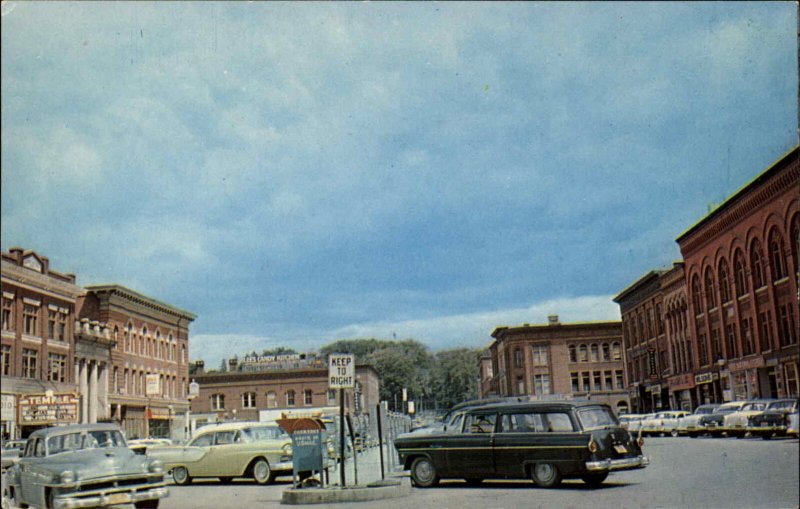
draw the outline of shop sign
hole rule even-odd
[[[0,420],[5,421],[16,421],[16,396],[11,394],[1,394],[0,404],[1,412],[0,416]]]
[[[695,384],[697,385],[706,384],[718,379],[718,373],[707,372],[709,373],[704,373],[695,375]]]
[[[160,385],[160,374],[146,374],[146,396],[158,396],[161,394]]]
[[[168,419],[171,417],[169,408],[153,407],[149,407],[148,412],[148,419]]]
[[[647,393],[648,392],[660,392],[661,390],[661,385],[659,384],[656,384],[648,386],[646,388]]]
[[[21,395],[19,399],[20,425],[51,424],[61,423],[65,424],[78,422],[79,397],[73,393],[48,393],[46,394],[31,394]]]
[[[765,362],[763,356],[759,356],[754,358],[735,361],[729,361],[729,367],[730,371],[740,371],[752,369],[760,368],[765,366]]]
[[[689,389],[695,387],[695,380],[693,375],[689,374],[683,374],[679,375],[673,376],[668,379],[669,388],[673,391]]]

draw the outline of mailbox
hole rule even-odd
[[[322,481],[322,474],[326,469],[325,465],[327,458],[326,440],[327,436],[325,425],[319,418],[284,418],[276,421],[281,428],[291,436],[293,449],[292,455],[293,467],[293,483],[295,488],[305,479],[319,473]]]

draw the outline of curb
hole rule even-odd
[[[281,504],[289,505],[322,504],[368,501],[395,498],[407,496],[411,493],[411,487],[410,480],[406,478],[400,479],[389,479],[365,485],[359,485],[342,488],[310,488],[298,489],[290,488],[283,491]]]

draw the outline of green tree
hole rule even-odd
[[[434,358],[434,364],[431,373],[431,385],[434,398],[440,408],[449,408],[458,403],[478,397],[478,391],[479,362],[481,350],[475,349],[461,348],[437,352]]]
[[[267,356],[270,355],[279,355],[298,354],[294,349],[280,346],[282,347],[278,347],[271,349],[264,349],[261,355]],[[256,356],[255,351],[252,355]]]

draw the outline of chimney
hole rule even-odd
[[[235,358],[230,358],[228,361],[228,367],[229,371],[237,371],[238,359],[234,357]]]
[[[557,314],[552,314],[554,315],[548,315],[548,325],[560,325],[559,320],[559,318]]]
[[[195,361],[194,365],[195,369],[194,370],[194,374],[198,374],[199,375],[204,374],[204,361],[202,360],[197,360],[199,361]]]

